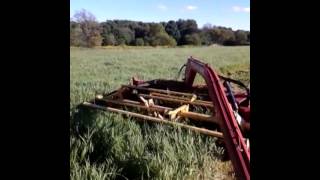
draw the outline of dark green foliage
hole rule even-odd
[[[71,21],[70,24],[70,45],[73,46],[84,46],[84,42],[82,36],[82,32],[80,26],[80,24]]]
[[[205,24],[203,28],[199,29],[195,20],[189,19],[186,20],[180,19],[176,21],[171,20],[167,22],[153,23],[148,23],[126,20],[108,20],[104,22],[97,23],[93,15],[84,10],[74,16],[78,21],[70,21],[70,46],[84,46],[89,47],[103,45],[116,45],[157,46],[195,45],[209,45],[213,44],[230,45],[250,45],[250,32],[241,30],[234,31],[230,28],[213,26],[210,24]]]
[[[178,27],[178,28],[182,37],[188,34],[196,33],[198,32],[198,28],[197,24],[195,20],[189,20],[191,19],[185,20],[180,19],[176,22]]]
[[[201,41],[199,35],[196,33],[192,33],[194,34],[188,34],[184,36],[184,41],[186,44],[195,45],[200,45],[201,43]]]
[[[176,22],[171,20],[171,21],[168,22],[165,28],[166,32],[176,40],[176,42],[179,42],[181,37],[180,32],[176,23]]]
[[[127,27],[119,27],[114,30],[114,34],[117,40],[117,44],[120,45],[123,43],[124,44],[132,44],[130,43],[134,40],[135,36],[134,38],[134,32],[130,29]]]
[[[116,40],[113,34],[106,34],[104,35],[103,36],[103,40],[102,45],[116,45]]]
[[[148,35],[150,37],[149,40],[149,44],[153,46],[159,46],[164,45],[175,46],[176,44],[176,43],[175,39],[174,39],[167,34],[162,24],[159,24],[154,23],[150,24],[150,31]]]
[[[246,32],[241,30],[237,30],[235,33],[235,37],[236,41],[240,43],[241,44],[243,44],[247,42],[248,41],[247,37],[248,39],[248,36]]]
[[[144,46],[144,40],[141,38],[137,38],[135,41],[135,45],[138,46]]]

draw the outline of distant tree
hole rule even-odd
[[[192,19],[185,20],[179,19],[176,23],[178,27],[181,37],[180,41],[178,43],[179,45],[188,44],[185,40],[189,38],[189,37],[187,38],[184,36],[198,33],[199,30],[198,29],[197,24],[195,20],[190,20]]]
[[[150,42],[151,40],[147,37],[145,37],[144,40],[144,46],[150,46],[149,40]]]
[[[221,37],[222,35],[223,43],[221,44],[226,45],[236,45],[236,40],[235,35],[233,31],[229,29],[223,29],[222,32]]]
[[[116,45],[117,42],[113,34],[109,33],[111,34],[106,34],[103,36],[103,40],[102,45]]]
[[[149,44],[153,46],[165,45],[174,46],[176,45],[176,42],[174,38],[168,35],[168,33],[167,33],[162,25],[163,24],[153,23],[151,24],[150,24],[149,39]]]
[[[118,45],[125,44],[129,45],[130,44],[134,41],[135,37],[135,35],[133,31],[132,31],[127,27],[117,27],[119,28],[115,28],[114,33],[114,34],[116,38],[118,43],[117,43]]]
[[[175,46],[176,46],[176,42],[174,38],[170,36],[166,33],[160,33],[162,34],[158,34],[156,37],[156,41],[158,44],[159,45]]]
[[[120,46],[125,45],[126,45],[126,40],[122,38],[121,38],[117,40],[117,45],[122,45]]]
[[[176,23],[176,22],[171,20],[171,21],[168,22],[165,27],[165,31],[177,41],[175,42],[179,42],[181,37],[178,27]]]
[[[84,46],[84,44],[82,36],[82,32],[79,24],[75,22],[71,21],[70,24],[70,46]]]
[[[207,25],[206,23],[200,31],[200,33],[199,35],[201,40],[201,44],[206,45],[210,45],[216,43],[218,43],[219,36],[221,36],[220,30],[211,25],[212,24],[207,23]]]
[[[209,33],[213,43],[216,43],[226,45],[235,45],[236,43],[235,33],[233,32],[231,28],[219,27],[214,27],[213,29],[209,31]]]
[[[209,32],[211,31],[206,30],[202,30],[199,35],[200,36],[201,44],[204,45],[208,45],[212,44],[212,39]]]
[[[248,36],[246,32],[242,30],[237,30],[235,33],[235,38],[236,44],[243,45],[241,44],[246,44],[248,41]]]
[[[151,23],[153,24],[150,24],[149,36],[151,37],[156,36],[156,35],[164,32],[165,31],[163,26],[161,24],[155,23]]]
[[[222,36],[222,30],[218,28],[213,28],[213,29],[209,31],[210,36],[213,43],[222,44],[224,40],[224,38]]]
[[[88,47],[92,47],[96,46],[101,45],[102,41],[102,38],[100,34],[100,26],[98,22],[96,20],[95,16],[89,12],[83,9],[84,10],[79,11],[75,13],[74,18],[77,23],[79,23],[81,31],[81,40],[84,44],[84,46]]]
[[[135,41],[135,45],[138,46],[144,46],[144,42],[143,38],[137,38]]]
[[[198,28],[197,24],[195,20],[187,19],[189,20],[183,20],[179,19],[177,22],[178,28],[180,32],[181,35],[183,36],[187,34],[191,34],[196,33],[198,32]]]
[[[213,26],[209,23],[205,23],[207,24],[204,24],[202,29],[204,30],[208,30],[212,29]]]
[[[185,43],[191,45],[201,45],[201,40],[199,36],[199,34],[195,33],[191,34],[189,34],[185,35],[184,40]]]
[[[112,33],[113,33],[113,22],[111,21],[106,21],[108,22],[104,22],[100,23],[100,27],[102,31],[101,35],[102,34],[106,34],[105,35]]]
[[[164,27],[168,26],[167,25],[167,22],[160,22],[160,24]]]
[[[215,43],[225,45],[233,45],[250,44],[250,32],[241,30],[234,31],[230,28],[219,26],[215,26],[208,23],[204,25],[201,29],[199,29],[195,20],[189,19],[186,20],[180,19],[176,21],[171,20],[167,22],[153,23],[149,23],[126,20],[108,20],[99,24],[92,14],[84,10],[76,13],[73,19],[70,19],[70,46],[85,46],[90,47],[98,45],[134,45],[139,46],[143,45],[146,46],[153,45],[151,46],[167,45],[171,46],[192,44],[193,45],[210,45]]]
[[[136,26],[134,30],[135,32],[135,37],[138,38],[145,38],[148,34],[150,30],[149,24],[145,23],[139,23],[137,27]]]

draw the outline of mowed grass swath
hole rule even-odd
[[[181,66],[185,63],[189,56],[193,56],[206,62],[221,74],[240,80],[248,85],[250,72],[249,73],[250,46],[232,47],[215,46],[215,47],[142,48],[98,48],[94,49],[78,48],[70,48],[71,55],[70,60],[70,130],[71,134],[70,141],[70,175],[72,179],[234,179],[231,162],[221,160],[225,150],[216,144],[216,139],[186,130],[170,126],[155,124],[139,123],[116,114],[85,109],[80,110],[75,107],[81,103],[93,98],[96,93],[109,92],[119,88],[121,84],[128,84],[132,76],[136,76],[142,79],[148,80],[161,78],[166,79],[175,79]],[[198,82],[201,82],[201,77],[197,77]]]

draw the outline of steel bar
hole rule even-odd
[[[158,96],[170,98],[189,101],[192,99],[182,97],[174,96],[165,94],[157,93],[152,93],[149,95]],[[212,103],[213,102],[209,101],[198,100],[197,99],[191,102],[199,103],[208,104],[212,105]]]
[[[154,122],[167,124],[179,126],[183,128],[189,129],[193,131],[219,138],[223,138],[223,134],[220,132],[210,130],[202,128],[200,128],[192,126],[166,120],[162,120],[162,119],[144,115],[127,111],[109,107],[105,107],[94,104],[88,102],[84,102],[83,105],[89,107],[103,110],[118,113],[123,114],[127,116],[129,116],[136,117],[141,119],[150,121]]]
[[[194,105],[202,106],[206,107],[213,108],[213,105],[212,104],[200,103],[196,102],[192,102],[185,100],[181,100],[175,99],[164,97],[155,96],[144,94],[138,94],[141,96],[146,98],[150,98],[162,100],[167,101],[179,103],[184,103]]]
[[[185,96],[189,96],[191,97],[195,94],[190,93],[186,93],[174,91],[168,90],[159,89],[151,88],[142,87],[129,85],[122,85],[122,87],[125,87],[133,89],[144,90],[152,92],[156,92],[169,94],[173,94]]]
[[[208,122],[218,123],[219,122],[210,115],[203,114],[192,112],[191,112],[182,111],[177,114],[182,117],[189,118],[196,120]]]
[[[172,110],[172,108],[166,107],[149,106],[149,107],[142,105],[138,102],[136,103],[129,102],[127,101],[117,100],[101,99],[102,101],[106,101],[105,102],[119,105],[128,106],[144,109],[152,110],[153,111],[166,112],[170,110]]]
[[[127,99],[124,99],[121,101],[135,104],[141,105],[141,103],[140,102]],[[172,108],[158,105],[153,104],[155,105],[152,105],[152,107],[161,108],[165,109],[172,110]]]

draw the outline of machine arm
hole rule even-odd
[[[223,133],[225,140],[226,148],[238,177],[241,179],[250,180],[250,155],[242,134],[240,130],[232,109],[229,103],[223,87],[221,84],[219,77],[208,65],[194,58],[190,57],[187,63],[185,73],[185,82],[187,86],[192,86],[196,75],[198,73],[203,77],[207,85],[210,98],[213,103],[216,113],[216,119],[218,119],[220,127]]]

